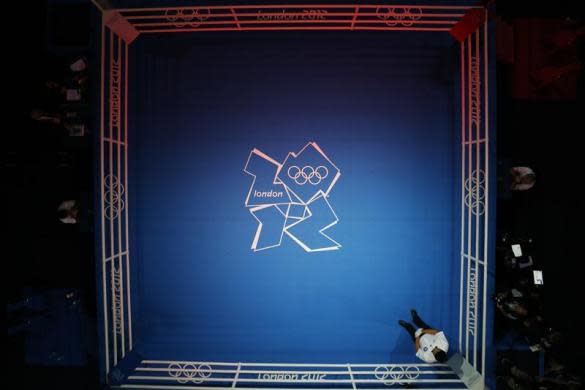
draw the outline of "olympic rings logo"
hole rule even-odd
[[[474,170],[468,178],[466,179],[464,184],[465,188],[465,205],[471,210],[474,215],[483,215],[485,212],[485,200],[486,196],[485,179],[485,172],[482,170]]]
[[[115,175],[107,175],[104,180],[104,184],[105,192],[103,197],[105,204],[104,212],[107,219],[115,219],[119,217],[120,212],[124,210],[125,206],[125,201],[123,196],[125,191],[124,185],[120,183],[119,178]]]
[[[198,27],[209,18],[211,14],[211,10],[208,8],[199,8],[193,9],[188,8],[184,9],[174,10],[170,9],[165,12],[166,21],[173,22],[175,27],[179,28],[188,27]]]
[[[399,25],[406,27],[410,27],[417,21],[421,19],[422,9],[420,8],[380,7],[376,9],[376,14],[378,18],[384,21],[387,26],[393,27]]]
[[[294,164],[293,166],[288,167],[287,174],[290,179],[294,180],[296,184],[301,185],[301,186],[309,183],[313,185],[317,185],[328,176],[328,171],[327,167],[323,166],[319,166],[315,168],[311,166],[304,166],[302,169]]]
[[[200,384],[212,376],[213,371],[211,367],[207,364],[202,364],[198,366],[194,364],[190,363],[181,364],[173,362],[168,366],[167,371],[169,376],[173,378],[178,382],[182,384],[185,384],[189,382],[192,382],[196,384]]]
[[[385,386],[391,386],[395,384],[399,384],[401,385],[411,383],[415,380],[420,376],[420,369],[416,366],[379,366],[375,368],[374,374],[377,379],[384,382]]]

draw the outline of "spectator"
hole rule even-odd
[[[83,56],[78,58],[75,61],[70,64],[70,70],[74,72],[81,72],[87,69],[87,59]]]
[[[530,390],[536,387],[536,378],[530,375],[524,371],[518,368],[513,362],[506,358],[505,358],[500,361],[500,364],[503,370],[503,378],[506,384],[510,389],[519,390]]]
[[[31,118],[37,121],[51,124],[56,125],[60,125],[62,121],[61,120],[61,115],[57,113],[53,112],[49,112],[44,110],[38,109],[33,109],[30,114]]]
[[[510,389],[519,390],[524,389],[528,390],[535,389],[540,389],[544,390],[551,389],[565,389],[569,390],[581,388],[581,382],[580,378],[566,373],[564,367],[556,365],[553,369],[547,369],[544,376],[534,376],[529,374],[518,367],[511,361],[504,357],[500,362],[504,374],[503,378],[506,384]]]
[[[61,98],[65,95],[66,91],[66,87],[62,86],[59,82],[50,79],[45,82],[45,85],[48,91],[55,95],[53,98],[55,100],[60,100],[56,98],[57,96]]]
[[[560,345],[563,340],[562,334],[549,326],[541,316],[537,315],[524,319],[522,322],[522,326],[521,330],[524,334],[529,345],[530,350],[534,352],[551,349],[552,348]]]
[[[78,216],[79,210],[75,201],[76,200],[68,200],[62,202],[58,208],[58,213],[59,219],[62,223],[67,224],[76,224],[78,221]]]
[[[536,180],[536,176],[534,172],[531,168],[527,167],[514,167],[510,169],[511,180],[512,182],[510,187],[512,191],[525,191],[531,189],[534,185]]]
[[[515,321],[521,319],[525,318],[529,315],[529,311],[527,306],[523,304],[522,299],[524,296],[519,290],[515,289],[510,289],[510,290],[503,292],[498,293],[494,298],[496,302],[496,306],[499,311],[507,318]]]

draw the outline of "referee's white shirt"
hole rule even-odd
[[[437,362],[432,352],[435,347],[437,347],[442,350],[446,353],[448,352],[449,346],[447,339],[442,331],[435,334],[427,334],[429,333],[422,334],[423,329],[418,329],[415,334],[415,337],[422,335],[419,339],[419,343],[420,347],[415,355],[422,360],[427,363],[435,363]]]

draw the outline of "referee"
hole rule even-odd
[[[416,327],[405,321],[399,320],[399,325],[403,327],[411,336],[415,344],[416,351],[416,356],[426,363],[443,363],[447,361],[447,354],[449,347],[448,342],[443,332],[433,328],[421,320],[414,308],[411,312],[412,320]]]

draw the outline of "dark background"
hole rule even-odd
[[[50,104],[51,98],[43,91],[46,78],[61,77],[69,61],[82,53],[93,59],[94,49],[91,5],[87,2],[38,1],[24,4],[7,15],[26,15],[26,19],[6,33],[8,66],[5,77],[7,111],[4,115],[3,154],[3,194],[7,194],[5,226],[8,251],[5,256],[8,304],[17,302],[30,295],[30,289],[59,288],[73,289],[80,297],[87,326],[83,342],[86,357],[76,366],[43,367],[26,361],[26,332],[13,335],[9,332],[6,353],[9,374],[15,378],[16,388],[53,388],[98,389],[95,336],[91,326],[95,317],[95,288],[93,266],[93,232],[58,223],[56,209],[62,199],[81,198],[91,205],[93,157],[91,136],[78,139],[69,138],[63,130],[39,125],[29,119],[30,110],[43,102]],[[534,256],[538,266],[544,270],[545,291],[544,316],[555,327],[564,332],[565,346],[555,352],[565,364],[575,365],[585,360],[582,349],[571,342],[579,335],[580,300],[582,296],[580,266],[583,257],[580,218],[583,212],[581,181],[581,132],[584,127],[583,112],[584,72],[565,77],[565,83],[556,90],[519,97],[514,88],[522,74],[513,63],[499,62],[498,67],[498,96],[497,143],[500,166],[529,165],[537,172],[537,183],[532,190],[514,195],[512,199],[498,205],[498,232],[510,231],[517,235],[533,237],[535,244]],[[497,3],[497,15],[512,24],[524,19],[552,21],[563,29],[584,24],[576,2],[566,1],[543,5],[524,3],[527,7],[518,7],[514,1],[502,1]],[[582,65],[584,60],[583,37],[575,43],[573,50]],[[541,41],[534,37],[515,43],[533,48],[541,47]],[[65,345],[74,339],[62,335],[56,338]],[[19,319],[7,318],[9,330]],[[550,58],[551,63],[558,64],[566,59]],[[570,91],[570,85],[576,88],[576,97]]]

